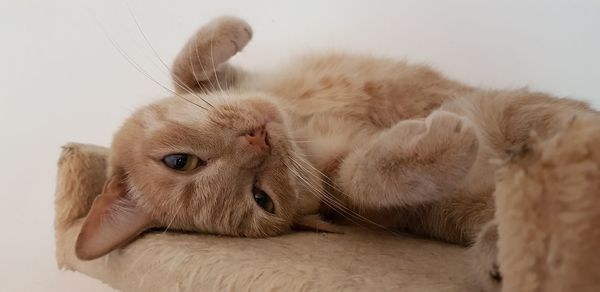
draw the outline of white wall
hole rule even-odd
[[[104,35],[100,23],[106,28],[108,35],[157,80],[168,85],[168,77],[141,38],[124,0],[98,1],[54,0],[0,1],[0,150],[3,155],[0,179],[0,291],[109,291],[107,287],[78,274],[57,271],[54,261],[52,221],[55,162],[61,145],[70,140],[108,145],[111,135],[131,110],[167,93],[124,61]],[[432,64],[452,77],[476,85],[491,87],[530,87],[556,94],[590,101],[600,107],[600,1],[522,1],[293,1],[131,1],[129,5],[144,31],[162,58],[169,63],[187,37],[200,25],[213,17],[223,14],[238,15],[248,20],[255,29],[255,40],[233,61],[249,67],[264,68],[276,64],[291,55],[312,49],[333,48],[407,58]]]

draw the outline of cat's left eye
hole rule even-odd
[[[265,191],[255,186],[254,186],[252,190],[252,194],[255,201],[261,208],[270,213],[274,213],[274,203]]]
[[[206,161],[203,160],[194,155],[181,153],[171,154],[164,157],[162,161],[166,166],[172,169],[179,171],[188,171],[193,170],[201,166],[206,165]]]

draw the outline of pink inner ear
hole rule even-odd
[[[146,229],[152,227],[152,221],[149,214],[136,205],[134,201],[128,196],[124,186],[119,181],[113,177],[106,182],[102,193],[95,200],[83,224],[75,246],[75,250],[77,257],[83,260],[89,260],[97,258],[108,253],[121,245],[126,243],[134,238]]]

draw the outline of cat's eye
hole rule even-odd
[[[270,213],[274,213],[274,204],[273,202],[266,192],[259,188],[255,186],[254,186],[252,190],[253,197],[255,201],[261,208]]]
[[[175,170],[180,171],[188,171],[193,170],[201,166],[206,165],[206,161],[203,160],[194,155],[181,153],[176,153],[178,154],[174,154],[166,155],[161,161],[168,167]]]

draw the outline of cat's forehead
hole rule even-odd
[[[269,121],[282,122],[282,118],[276,105],[267,98],[255,93],[223,93],[223,95],[185,95],[163,99],[142,108],[132,120],[143,129],[143,136],[152,137],[154,133],[159,133],[175,127],[183,127],[204,132],[219,132],[214,128],[226,129],[249,130],[262,125]]]
[[[140,113],[139,117],[145,129],[149,132],[154,132],[170,124],[191,125],[195,125],[196,126],[206,124],[209,120],[209,108],[199,106],[191,100],[186,100],[182,98],[167,98],[146,106]]]

